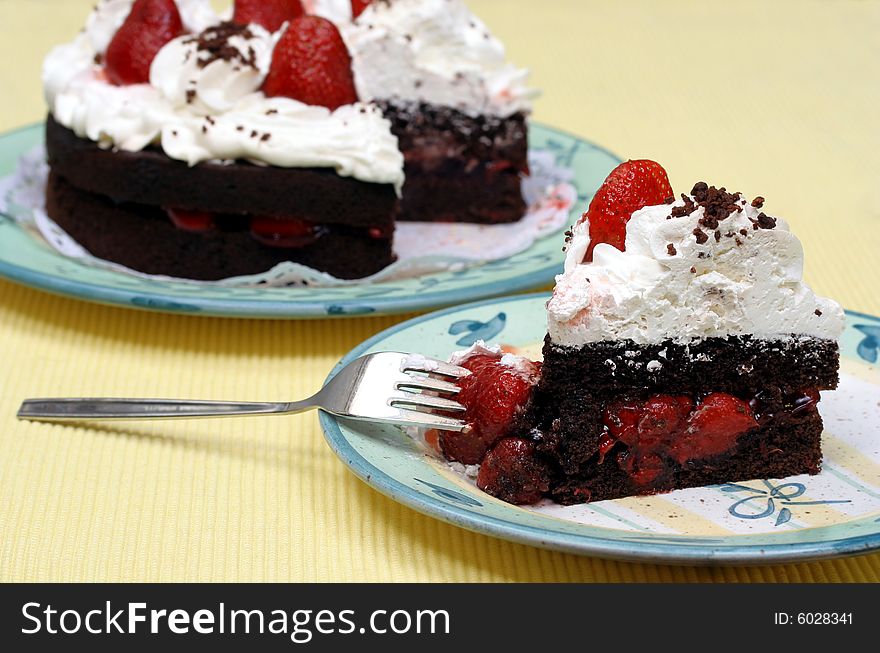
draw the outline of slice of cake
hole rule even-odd
[[[51,52],[43,69],[50,111],[46,137],[51,175],[47,190],[48,215],[92,254],[142,272],[205,280],[265,272],[281,261],[298,262],[341,278],[360,278],[377,272],[393,261],[392,241],[403,176],[403,159],[389,124],[377,106],[359,101],[355,90],[350,56],[337,28],[327,19],[304,15],[298,1],[236,2],[233,22],[223,22],[213,11],[208,0],[116,0],[99,3],[78,39]]]
[[[516,415],[485,448],[477,485],[503,499],[526,504],[545,496],[562,503],[575,503],[761,478],[778,478],[820,472],[822,420],[818,410],[821,391],[837,387],[839,358],[838,341],[846,320],[837,303],[817,296],[802,282],[803,249],[784,221],[765,213],[761,196],[752,200],[702,182],[675,201],[664,170],[651,161],[629,161],[612,172],[569,237],[565,269],[548,304],[548,328],[540,377],[530,398],[518,397]],[[469,438],[481,437],[481,425],[475,422]],[[456,459],[455,447],[441,447],[448,458]]]
[[[522,196],[521,179],[528,171],[528,137],[526,121],[534,94],[526,85],[528,73],[506,62],[504,46],[461,0],[374,0],[364,8],[361,2],[353,22],[340,27],[353,58],[356,85],[360,98],[378,103],[391,123],[406,161],[401,217],[405,220],[493,223],[513,222],[523,217],[526,207]]]

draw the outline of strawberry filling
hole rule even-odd
[[[696,401],[687,396],[655,395],[646,400],[617,402],[605,408],[603,419],[605,429],[600,443],[599,460],[600,465],[616,444],[624,445],[615,460],[639,487],[650,485],[671,470],[672,462],[684,466],[691,461],[706,459],[723,454],[733,449],[742,435],[772,420],[784,417],[796,419],[816,409],[819,398],[818,390],[810,388],[785,399],[781,410],[774,413],[762,411],[765,404],[760,393],[748,402],[726,393],[714,392]]]
[[[305,247],[314,243],[328,232],[327,227],[307,220],[295,218],[279,218],[264,216],[228,216],[205,211],[198,211],[178,209],[166,209],[166,213],[173,224],[180,230],[196,233],[204,233],[209,231],[247,228],[254,239],[269,247],[293,249]],[[389,237],[388,229],[376,228],[368,229],[366,233],[371,238],[379,239]]]
[[[448,459],[466,464],[478,464],[497,441],[510,434],[518,417],[522,414],[530,398],[540,370],[540,364],[534,363],[530,374],[501,363],[500,356],[488,355],[474,355],[465,359],[460,365],[473,373],[460,381],[461,391],[456,399],[467,408],[464,417],[470,428],[466,433],[442,432],[440,438],[441,450]]]
[[[250,219],[250,230],[253,237],[259,242],[270,247],[287,248],[300,248],[314,243],[326,232],[325,228],[310,221],[298,219],[284,219],[260,216],[255,216]]]

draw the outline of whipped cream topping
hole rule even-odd
[[[341,107],[334,111],[285,98],[268,98],[259,90],[268,71],[277,37],[255,24],[229,37],[226,43],[238,52],[238,56],[213,57],[209,46],[220,20],[206,0],[176,0],[186,27],[210,25],[206,30],[172,40],[158,53],[151,67],[150,84],[113,86],[96,60],[128,14],[133,1],[106,0],[93,11],[87,30],[72,42],[55,48],[44,61],[43,82],[50,109],[57,122],[106,148],[135,151],[159,144],[169,157],[194,165],[200,162],[246,160],[258,164],[285,167],[333,167],[339,174],[370,182],[393,184],[399,191],[404,181],[403,158],[389,124],[376,107],[361,103]]]
[[[744,199],[738,199],[736,208],[713,229],[706,229],[705,208],[699,205],[691,215],[669,218],[673,208],[686,205],[682,199],[671,205],[650,206],[634,213],[627,226],[625,252],[603,243],[595,247],[591,264],[582,262],[590,242],[588,220],[582,220],[574,229],[565,264],[548,307],[548,329],[551,340],[558,345],[578,347],[592,342],[627,339],[639,344],[657,343],[670,339],[681,343],[709,337],[753,334],[757,338],[772,339],[800,335],[836,340],[845,328],[845,316],[840,306],[832,300],[819,297],[803,282],[804,253],[800,242],[782,219],[770,220]]]
[[[150,82],[175,109],[187,108],[191,111],[204,115],[229,111],[246,96],[258,92],[268,74],[276,41],[275,36],[257,24],[242,27],[225,24],[207,29],[198,36],[186,35],[169,42],[157,55],[151,67]],[[237,55],[221,56],[213,48],[218,44],[223,44]]]
[[[301,0],[306,13],[320,16],[340,25],[351,22],[353,16],[351,0]]]
[[[527,87],[528,71],[507,63],[503,44],[492,35],[484,23],[470,12],[462,0],[390,0],[373,2],[355,21],[339,27],[352,55],[357,91],[363,100],[397,100],[429,103],[449,106],[470,114],[488,114],[506,117],[520,111],[529,111],[536,93]],[[319,9],[325,13],[333,13],[333,7],[325,0]]]

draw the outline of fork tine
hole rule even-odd
[[[388,420],[403,426],[415,426],[423,428],[435,429],[447,431],[460,432],[464,431],[469,427],[463,420],[441,416],[431,413],[412,410],[398,409],[398,417],[392,420]]]
[[[467,409],[461,404],[446,398],[423,394],[408,394],[401,396],[392,396],[388,402],[394,407],[401,407],[414,406],[453,412],[463,412]]]
[[[401,371],[406,372],[414,371],[445,376],[457,379],[467,376],[471,373],[469,370],[437,359],[430,358],[420,355],[410,355],[405,358],[401,367]]]
[[[407,374],[409,378],[405,380],[398,381],[396,385],[396,389],[405,391],[420,390],[429,390],[441,393],[457,395],[461,390],[459,386],[453,383],[436,379],[430,377]]]

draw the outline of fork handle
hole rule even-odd
[[[267,403],[175,400],[90,398],[92,399],[31,399],[24,402],[17,415],[21,419],[39,421],[182,419],[237,416],[275,415],[298,413],[318,406],[310,401],[287,403]]]

